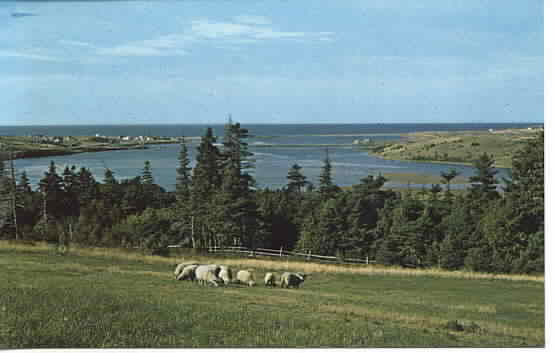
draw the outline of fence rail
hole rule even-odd
[[[207,249],[209,253],[232,253],[246,255],[249,257],[265,256],[272,257],[297,257],[304,258],[308,260],[315,260],[323,262],[335,263],[339,262],[346,263],[371,264],[375,263],[375,261],[370,261],[368,257],[364,258],[343,258],[341,259],[335,256],[328,256],[313,254],[309,251],[308,253],[303,253],[284,250],[283,248],[279,249],[272,249],[262,248],[250,249],[246,247],[238,246],[212,246]],[[179,245],[169,245],[168,248],[179,248]]]

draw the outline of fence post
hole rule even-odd
[[[311,258],[311,250],[309,250],[308,253],[308,260],[312,259]]]
[[[366,264],[369,264],[369,258],[370,257],[366,256]]]
[[[282,245],[280,248],[280,252],[279,256],[282,257],[283,249]]]

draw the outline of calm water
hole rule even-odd
[[[538,124],[366,124],[362,125],[245,125],[255,136],[248,141],[253,145],[266,144],[276,145],[297,144],[347,144],[356,139],[369,137],[378,141],[399,138],[397,134],[415,131],[453,131],[483,129],[495,129],[534,126]],[[105,168],[111,168],[119,179],[140,176],[145,160],[150,160],[155,181],[168,190],[174,191],[179,145],[158,145],[146,150],[133,150],[75,154],[76,155],[16,160],[17,171],[26,171],[32,183],[36,183],[43,175],[52,159],[59,167],[60,174],[66,165],[84,166],[90,169],[98,180],[102,181]],[[342,186],[356,184],[362,178],[369,174],[388,173],[413,173],[437,175],[453,166],[463,175],[469,176],[474,174],[473,168],[457,165],[406,162],[382,160],[352,147],[330,147],[329,152],[334,167],[333,176],[336,183]],[[303,167],[303,172],[316,186],[325,152],[323,147],[265,147],[252,149],[256,163],[255,176],[259,187],[279,188],[285,185],[288,170],[294,162]],[[92,135],[97,133],[109,136],[129,135],[184,136],[198,136],[203,134],[206,126],[194,125],[151,125],[147,126],[70,126],[48,127],[41,126],[11,127],[0,127],[0,134],[9,135],[27,135],[31,134],[56,135]],[[189,144],[189,153],[193,167],[196,154],[196,144]],[[222,126],[213,126],[216,134],[221,135],[223,131]],[[506,170],[500,170],[499,177],[506,176]],[[350,136],[322,136],[332,134],[348,135]],[[388,186],[401,186],[389,182]],[[420,185],[412,184],[415,188]]]

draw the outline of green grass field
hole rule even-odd
[[[496,167],[511,168],[512,157],[527,141],[538,133],[537,129],[509,129],[490,132],[486,131],[436,132],[419,132],[406,134],[406,140],[386,144],[385,146],[374,146],[371,153],[386,159],[397,160],[407,160],[427,162],[463,164],[471,165],[484,151],[494,156]]]
[[[360,266],[323,265],[234,258],[195,258],[200,261],[227,263],[234,269],[251,268],[255,270],[258,286],[251,288],[235,285],[224,288],[200,287],[190,282],[176,281],[173,277],[174,264],[184,259],[128,255],[108,250],[91,251],[74,249],[62,257],[46,247],[13,246],[2,242],[0,249],[0,349],[71,347],[111,348],[134,347],[462,347],[521,347],[544,346],[544,277],[498,276],[464,273],[449,273],[438,270],[420,271]],[[274,270],[295,269],[309,272],[309,278],[300,289],[266,288],[260,283],[267,268]]]

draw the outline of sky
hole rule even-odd
[[[242,123],[451,123],[474,122],[544,122],[543,0],[537,0],[252,0],[157,0],[147,1],[103,0],[0,0],[0,125],[123,124],[223,124],[229,114]]]

